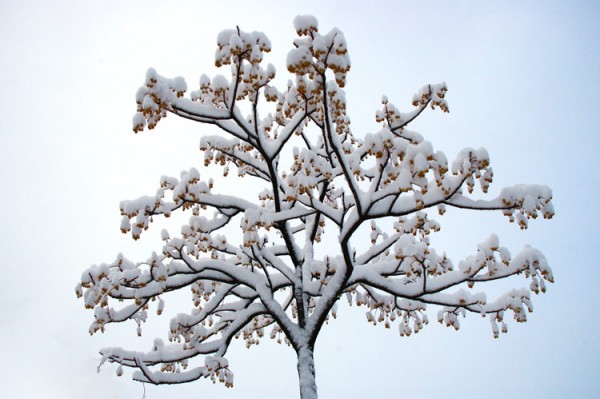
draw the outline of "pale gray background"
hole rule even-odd
[[[274,44],[268,60],[277,66],[280,82],[286,82],[285,57],[295,35],[291,23],[296,14],[315,14],[324,33],[335,25],[345,32],[352,62],[347,95],[355,135],[375,130],[374,112],[383,93],[400,108],[408,111],[411,95],[425,83],[447,81],[451,113],[429,112],[414,126],[452,159],[460,148],[484,146],[489,150],[496,175],[493,193],[505,184],[545,183],[554,190],[557,217],[551,221],[536,221],[523,233],[499,215],[474,215],[462,223],[455,212],[438,219],[444,228],[435,241],[439,250],[445,249],[456,261],[476,250],[476,244],[493,232],[515,253],[527,242],[543,250],[553,267],[557,281],[544,296],[534,298],[535,311],[526,325],[509,322],[509,333],[494,341],[487,320],[469,316],[458,333],[434,322],[417,335],[401,339],[396,331],[368,325],[362,309],[341,307],[339,318],[324,329],[316,349],[317,381],[321,398],[397,397],[496,398],[502,397],[587,398],[600,396],[597,300],[598,290],[598,165],[600,8],[597,2],[362,1],[308,1],[277,5],[277,1],[54,1],[0,2],[0,181],[2,185],[0,324],[0,398],[142,398],[143,387],[126,376],[117,378],[111,365],[96,375],[97,349],[110,344],[148,349],[155,335],[165,337],[168,318],[155,318],[138,340],[133,325],[91,338],[86,331],[92,317],[72,291],[83,269],[93,263],[110,261],[121,251],[140,261],[160,246],[158,225],[137,243],[119,233],[118,201],[155,192],[159,177],[202,163],[197,148],[202,127],[170,117],[155,131],[136,136],[131,131],[131,116],[135,110],[134,95],[150,65],[166,76],[183,75],[192,88],[203,71],[212,76],[216,34],[226,27],[265,31]],[[234,343],[229,356],[235,376],[234,390],[205,381],[174,387],[146,387],[147,398],[298,398],[294,350],[267,341],[248,351],[241,342]]]

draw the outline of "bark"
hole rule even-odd
[[[315,372],[313,351],[313,347],[302,346],[297,351],[298,359],[298,363],[297,365],[299,378],[300,394],[301,399],[318,399],[317,389],[315,377]]]

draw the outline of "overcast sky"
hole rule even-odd
[[[495,231],[514,254],[527,243],[544,251],[557,277],[547,294],[534,298],[535,311],[524,325],[509,321],[509,333],[494,341],[488,320],[468,316],[458,333],[433,322],[417,335],[402,339],[396,331],[368,325],[362,309],[341,307],[338,320],[325,327],[316,347],[317,382],[321,398],[357,397],[504,397],[583,398],[600,396],[600,323],[597,318],[599,221],[598,128],[600,9],[596,1],[483,2],[475,1],[416,2],[412,1],[308,1],[291,3],[271,1],[0,1],[0,179],[4,193],[0,198],[2,263],[0,267],[0,398],[141,398],[145,387],[130,380],[130,373],[118,379],[111,364],[97,374],[98,348],[109,345],[148,349],[155,336],[166,337],[168,318],[155,318],[138,339],[131,324],[92,338],[86,331],[94,316],[73,293],[82,271],[91,264],[111,261],[119,251],[141,260],[160,247],[158,225],[138,243],[119,233],[119,201],[154,193],[160,176],[202,165],[198,145],[202,127],[170,117],[151,132],[134,136],[130,122],[135,109],[134,95],[149,66],[166,76],[182,75],[193,87],[202,73],[213,75],[216,34],[227,28],[264,31],[272,40],[273,50],[268,59],[278,70],[280,82],[286,83],[285,57],[295,35],[291,22],[296,14],[314,14],[323,32],[337,26],[345,33],[352,62],[346,93],[355,135],[375,131],[374,113],[383,93],[402,110],[410,110],[410,96],[424,84],[447,81],[450,113],[427,112],[414,127],[452,160],[461,147],[487,147],[496,174],[492,192],[516,183],[545,183],[553,189],[557,215],[552,221],[536,220],[525,233],[499,215],[466,215],[454,213],[438,218],[443,230],[433,242],[457,261],[476,250],[476,245]],[[173,387],[145,386],[147,399],[174,397],[233,398],[298,398],[294,350],[266,341],[248,351],[241,341],[234,343],[228,356],[236,379],[233,390],[204,381]],[[515,287],[528,284],[516,279]]]

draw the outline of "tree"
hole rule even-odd
[[[441,215],[447,207],[481,211],[500,211],[524,230],[530,218],[554,216],[549,187],[537,185],[517,185],[503,189],[495,199],[474,198],[476,184],[486,194],[493,175],[486,149],[463,149],[452,163],[419,134],[408,127],[427,107],[448,112],[445,83],[424,85],[413,97],[413,111],[403,114],[384,96],[376,118],[381,130],[358,138],[352,133],[343,88],[351,65],[343,33],[335,28],[325,35],[319,33],[315,17],[299,16],[293,22],[299,37],[287,57],[287,70],[294,76],[283,92],[274,87],[275,68],[262,62],[271,45],[265,34],[237,29],[223,31],[217,37],[216,65],[231,68],[231,78],[201,76],[199,87],[186,99],[187,86],[183,78],[166,79],[151,68],[137,94],[137,112],[132,120],[135,133],[154,128],[161,119],[171,114],[220,129],[220,134],[202,136],[200,148],[204,153],[205,166],[219,164],[227,178],[231,167],[241,176],[256,180],[256,200],[215,192],[214,181],[193,168],[177,177],[162,177],[156,194],[121,203],[121,230],[137,239],[157,216],[168,217],[176,211],[192,213],[177,238],[162,230],[164,245],[160,254],[153,253],[148,260],[136,264],[119,254],[112,263],[89,267],[75,290],[95,316],[89,332],[103,331],[108,324],[134,320],[140,330],[153,300],[157,303],[156,312],[161,315],[167,293],[191,288],[193,308],[190,314],[179,314],[170,321],[169,345],[157,338],[148,353],[115,348],[101,349],[102,360],[120,364],[116,372],[121,376],[124,366],[136,369],[133,379],[154,384],[184,383],[205,377],[232,387],[233,379],[225,354],[233,338],[242,338],[248,347],[258,342],[268,328],[270,337],[291,346],[297,354],[301,398],[317,398],[313,353],[319,332],[329,317],[336,317],[337,302],[345,295],[349,303],[367,307],[366,318],[372,324],[398,325],[401,337],[419,332],[428,322],[427,305],[439,307],[438,322],[459,330],[459,317],[471,312],[489,316],[494,337],[507,330],[504,313],[511,312],[518,323],[526,321],[526,313],[532,309],[530,292],[545,292],[545,281],[553,282],[551,270],[541,251],[527,246],[514,258],[494,234],[477,246],[477,253],[455,264],[430,246],[429,235],[441,228],[425,211],[436,207]],[[517,275],[530,279],[530,288],[513,289],[491,302],[473,287]],[[239,222],[239,236],[231,235],[231,227]],[[361,249],[360,243],[369,234],[370,246]],[[325,227],[336,236],[326,241]]]

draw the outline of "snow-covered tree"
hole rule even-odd
[[[494,337],[505,331],[507,312],[521,323],[532,308],[530,292],[545,292],[545,281],[554,281],[542,252],[529,246],[513,257],[494,234],[478,245],[476,253],[456,264],[430,246],[430,234],[441,228],[426,212],[435,208],[442,214],[448,206],[468,211],[500,211],[524,230],[532,217],[553,217],[550,188],[538,185],[520,185],[504,188],[496,198],[472,195],[477,185],[486,194],[493,175],[486,149],[464,148],[452,163],[409,126],[427,107],[448,112],[445,83],[425,85],[413,96],[411,112],[401,113],[385,96],[375,118],[381,127],[376,134],[356,135],[352,132],[343,89],[351,63],[343,33],[336,29],[321,35],[315,17],[301,16],[293,21],[298,36],[286,60],[292,78],[282,91],[274,87],[275,67],[263,63],[264,54],[271,50],[270,40],[262,33],[228,29],[218,34],[215,64],[230,71],[231,77],[201,75],[199,86],[186,97],[187,85],[183,78],[165,78],[151,68],[137,94],[137,112],[132,120],[134,132],[152,129],[169,114],[219,128],[220,134],[202,136],[200,147],[204,154],[204,166],[221,165],[224,173],[255,180],[256,193],[239,195],[218,193],[218,183],[193,168],[176,177],[162,177],[156,194],[121,203],[121,230],[137,239],[156,217],[187,211],[191,214],[176,238],[163,229],[164,248],[138,264],[118,255],[114,262],[92,266],[85,271],[75,291],[95,314],[89,333],[103,331],[109,324],[133,320],[139,329],[151,310],[161,314],[169,292],[190,289],[193,309],[170,320],[167,345],[157,338],[148,353],[109,347],[101,350],[102,360],[117,363],[119,376],[125,367],[135,368],[133,379],[154,384],[177,384],[208,377],[232,387],[233,379],[225,353],[235,337],[252,346],[266,334],[296,350],[301,399],[317,398],[313,352],[321,328],[330,317],[336,318],[337,302],[344,296],[350,303],[365,307],[368,322],[398,328],[401,337],[419,332],[428,322],[427,305],[435,305],[439,322],[458,330],[460,317],[468,313],[488,316]],[[488,282],[517,275],[530,280],[529,288],[513,289],[490,301],[482,290]]]

